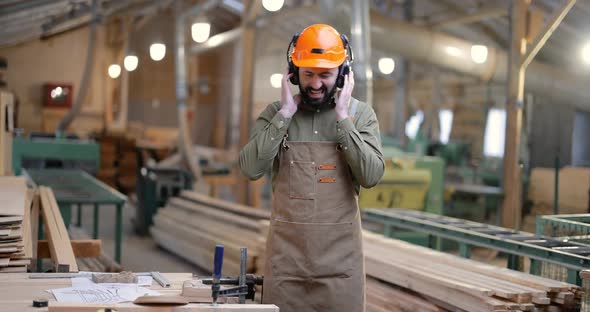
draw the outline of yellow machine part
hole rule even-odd
[[[362,189],[359,198],[359,206],[362,208],[399,208],[423,210],[425,205],[425,199],[431,180],[431,174],[429,170],[425,169],[417,169],[413,168],[413,162],[403,159],[397,159],[387,163],[383,177],[380,183],[371,189]]]

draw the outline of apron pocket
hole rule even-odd
[[[289,169],[289,186],[290,198],[305,199],[311,200],[315,198],[315,187],[316,183],[315,179],[316,171],[315,167],[315,163],[309,162],[291,161]]]
[[[355,226],[352,222],[340,223],[297,223],[274,220],[271,225],[272,241],[267,252],[270,257],[273,275],[307,278],[346,278],[351,276],[356,262],[362,262],[362,251],[359,247],[360,237],[360,232],[355,230]]]

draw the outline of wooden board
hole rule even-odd
[[[16,260],[11,259],[8,265],[9,267],[24,266],[29,265],[30,261],[31,260],[26,259]]]
[[[14,267],[4,267],[0,268],[0,273],[14,273],[27,272],[27,267],[25,266],[18,266]]]
[[[70,240],[71,244],[75,257],[99,257],[101,254],[101,240],[92,240]],[[49,243],[47,240],[42,240],[38,242],[37,255],[38,258],[51,258]]]
[[[64,223],[54,196],[50,188],[41,186],[40,188],[41,204],[41,211],[44,223],[47,229],[47,235],[49,243],[51,256],[56,265],[69,265],[69,272],[77,272],[78,268],[67,230]]]
[[[6,177],[0,177],[0,216],[24,216],[27,192],[26,179],[23,177],[4,176]]]
[[[1,225],[20,224],[23,220],[23,216],[12,216],[8,217],[0,217],[0,225]]]
[[[37,259],[37,247],[39,228],[40,206],[40,194],[38,189],[35,189],[34,194],[31,210],[31,235],[32,255],[32,259]],[[30,267],[33,272],[36,271],[36,265],[37,261],[31,261]]]
[[[23,224],[23,237],[25,256],[28,258],[32,258],[33,254],[33,243],[32,239],[31,218],[31,208],[34,197],[35,192],[28,188],[25,205],[25,210]]]

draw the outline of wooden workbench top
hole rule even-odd
[[[71,281],[69,278],[59,279],[29,279],[29,273],[4,273],[0,275],[0,310],[4,312],[43,312],[48,311],[48,308],[34,308],[32,305],[33,299],[48,299],[50,303],[56,302],[54,296],[45,290],[71,287]],[[271,305],[234,305],[226,304],[219,305],[212,310],[210,304],[191,304],[179,309],[165,308],[155,308],[145,309],[145,311],[155,312],[174,311],[247,311],[255,312],[264,311],[273,311],[278,312],[278,307]],[[158,283],[154,281],[151,288],[152,289],[166,295],[180,295],[183,282],[192,278],[192,273],[163,273],[164,276],[170,280],[171,288],[162,288]],[[121,304],[120,312],[127,311],[144,311],[139,306],[131,304]]]

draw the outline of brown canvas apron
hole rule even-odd
[[[263,297],[263,302],[275,304],[279,307],[281,312],[310,312],[315,311],[330,312],[364,312],[365,294],[365,280],[359,209],[350,171],[337,143],[329,142],[295,142],[285,141],[279,154],[280,160],[278,175],[275,181],[272,206],[271,224],[267,242]]]

